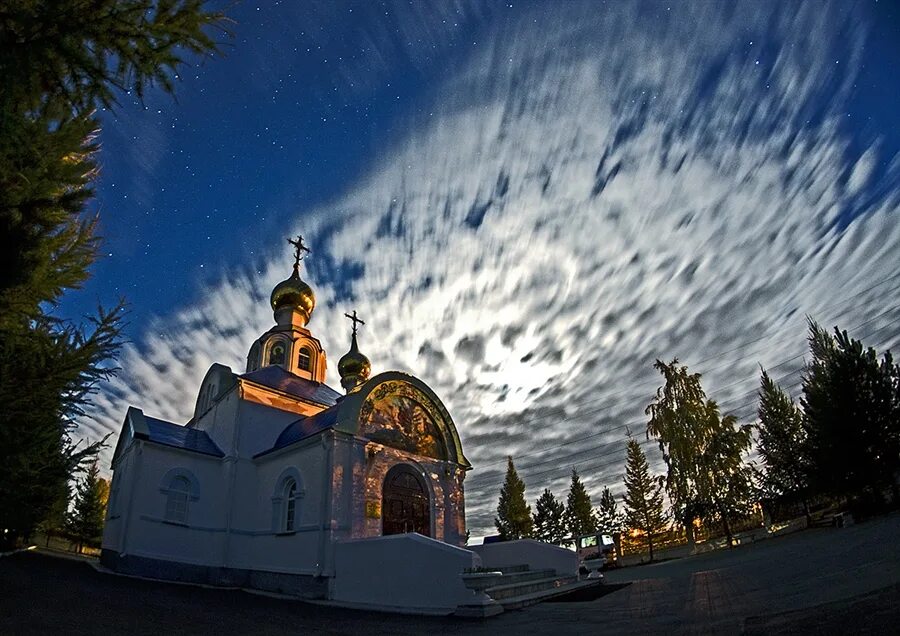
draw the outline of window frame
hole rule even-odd
[[[191,482],[189,478],[183,475],[176,475],[169,483],[166,494],[166,503],[164,513],[164,521],[171,523],[186,525],[188,521],[190,502],[192,491]]]
[[[287,357],[287,346],[285,342],[279,339],[270,346],[267,353],[267,366],[283,366]],[[277,361],[273,360],[275,352],[279,347],[281,351],[280,359]]]
[[[297,369],[311,373],[312,369],[313,353],[311,347],[304,345],[299,348],[297,356]],[[302,364],[302,361],[305,356],[306,365]]]
[[[283,515],[282,532],[296,532],[297,495],[298,487],[295,479],[291,477],[286,479],[284,487]]]
[[[292,466],[282,471],[275,483],[271,500],[272,504],[272,532],[277,536],[287,536],[295,534],[299,531],[302,512],[300,501],[305,495],[304,482],[299,470]]]

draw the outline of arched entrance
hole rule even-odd
[[[431,536],[431,526],[429,496],[423,478],[410,466],[401,464],[393,467],[386,476],[383,487],[382,509],[383,535],[416,532],[425,536]]]

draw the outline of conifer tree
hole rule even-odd
[[[511,455],[508,459],[508,466],[504,484],[501,489],[495,525],[500,534],[502,540],[513,540],[530,537],[532,533],[532,525],[531,510],[525,499],[525,486],[515,469]]]
[[[833,336],[809,319],[809,342],[812,359],[805,368],[801,403],[804,409],[807,440],[808,480],[818,493],[833,496],[844,496],[878,506],[883,505],[882,491],[890,487],[896,499],[898,492],[894,477],[900,468],[900,366],[894,363],[890,352],[885,353],[880,361],[874,348],[867,348],[836,327]]]
[[[665,528],[666,518],[664,514],[662,493],[663,481],[661,477],[655,477],[651,475],[646,457],[640,445],[636,440],[629,438],[626,447],[627,457],[624,481],[626,491],[624,496],[625,510],[625,521],[628,527],[642,532],[646,540],[649,553],[649,560],[653,561],[654,538]]]
[[[621,532],[624,520],[618,509],[616,500],[608,487],[603,487],[597,512],[597,520],[599,528],[602,532],[612,535]]]
[[[96,385],[116,370],[110,360],[118,347],[122,305],[103,311],[84,326],[60,320],[51,314],[63,293],[84,283],[99,248],[96,225],[87,208],[97,170],[96,107],[113,107],[116,91],[133,90],[139,98],[151,84],[171,92],[181,50],[200,55],[216,49],[205,27],[220,23],[221,15],[203,10],[201,0],[100,0],[86,4],[77,0],[46,2],[7,0],[0,11],[0,231],[5,246],[0,252],[0,546],[14,544],[19,537],[28,537],[58,499],[61,486],[96,456],[100,443],[79,446],[70,439]]]
[[[565,518],[567,530],[570,536],[586,535],[597,530],[597,521],[592,508],[590,497],[581,481],[576,469],[573,467],[569,492],[567,497]]]
[[[543,492],[536,502],[535,511],[532,518],[534,538],[547,543],[557,543],[566,538],[565,519],[565,505],[555,497],[548,487]]]
[[[793,401],[763,369],[761,373],[758,410],[758,450],[764,466],[760,481],[763,494],[772,499],[791,501],[800,501],[806,499],[806,438],[802,413]]]
[[[98,465],[95,461],[88,469],[76,489],[73,507],[67,521],[67,529],[70,535],[77,540],[79,553],[85,543],[96,544],[101,541],[108,493],[108,485],[99,475]]]
[[[51,537],[65,530],[67,523],[68,509],[71,496],[70,487],[68,483],[64,483],[61,487],[57,497],[50,507],[48,512],[38,526],[37,530],[45,535],[45,546],[49,547]]]

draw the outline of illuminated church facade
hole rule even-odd
[[[397,560],[395,535],[406,537],[402,553],[415,560],[418,549],[435,561],[478,565],[465,545],[464,477],[469,469],[454,423],[440,399],[423,381],[405,373],[387,372],[370,377],[370,362],[358,349],[355,311],[349,351],[338,362],[343,393],[325,385],[326,353],[307,325],[315,307],[315,293],[299,274],[305,247],[298,240],[293,273],[270,293],[275,325],[251,344],[244,373],[214,363],[200,385],[192,418],[184,425],[157,419],[132,406],[127,411],[112,462],[113,477],[103,541],[101,564],[117,572],[201,583],[258,588],[303,597],[366,602],[358,574],[363,559],[371,569],[380,561]],[[461,587],[453,592],[461,604],[470,592]]]

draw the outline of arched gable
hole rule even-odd
[[[472,467],[464,455],[456,428],[446,408],[437,396],[425,383],[411,375],[398,372],[387,372],[375,376],[342,400],[335,428],[364,437],[391,447],[421,455],[451,461],[466,468]]]
[[[216,401],[236,384],[237,380],[235,375],[229,367],[218,363],[213,363],[207,372],[200,386],[193,416],[195,420],[212,406]]]

